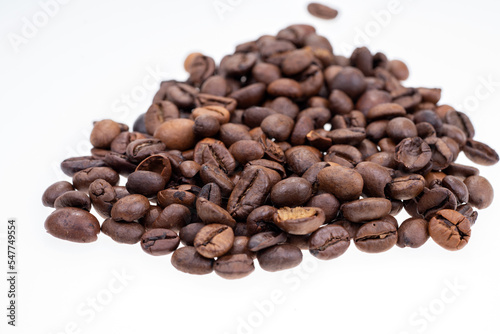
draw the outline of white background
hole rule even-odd
[[[500,295],[498,197],[489,209],[480,212],[469,246],[458,252],[448,252],[430,241],[418,250],[393,248],[387,253],[373,255],[362,253],[352,245],[344,256],[329,262],[321,262],[306,253],[304,264],[291,272],[267,273],[259,268],[245,280],[226,281],[214,274],[200,277],[179,273],[170,264],[170,256],[150,257],[137,246],[119,245],[102,234],[94,244],[74,244],[53,238],[44,231],[43,222],[51,210],[42,206],[40,198],[46,186],[66,177],[56,168],[63,158],[89,153],[88,137],[93,120],[111,118],[131,125],[136,117],[147,109],[160,79],[186,79],[182,61],[190,52],[200,51],[219,60],[241,42],[252,40],[263,34],[274,34],[291,23],[309,23],[330,39],[337,53],[347,55],[356,45],[367,44],[374,52],[383,51],[391,58],[403,59],[410,65],[411,75],[408,86],[444,87],[442,102],[460,107],[469,114],[476,128],[477,138],[500,150],[498,116],[500,104],[499,31],[499,2],[490,0],[462,1],[400,0],[396,13],[385,15],[391,7],[389,1],[325,1],[341,11],[334,21],[323,21],[307,14],[305,1],[224,0],[142,1],[72,0],[52,10],[52,17],[45,21],[39,1],[1,1],[0,5],[0,98],[2,147],[1,152],[1,269],[6,272],[5,235],[7,218],[15,217],[18,222],[19,295],[18,327],[14,329],[6,325],[7,284],[3,277],[0,284],[0,332],[15,333],[149,333],[153,332],[254,333],[468,333],[499,333]],[[496,190],[500,189],[498,171],[496,167],[481,167],[481,174],[489,179]],[[34,18],[39,27],[31,31],[23,27]],[[16,36],[25,39],[17,46],[10,41]],[[125,273],[124,282],[115,280],[117,273]],[[96,311],[90,311],[93,298],[97,300]],[[149,78],[151,71],[160,73],[157,78]],[[134,94],[128,107],[124,99]],[[460,162],[469,162],[461,155]]]

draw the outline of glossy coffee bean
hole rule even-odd
[[[448,209],[455,210],[457,206],[457,201],[455,195],[449,190],[445,188],[441,187],[436,187],[424,193],[418,201],[417,209],[418,213],[422,215],[425,219],[429,219],[433,216],[439,211],[444,209]]]
[[[111,217],[116,221],[121,221],[132,222],[137,220],[144,216],[149,209],[150,205],[149,200],[145,196],[134,194],[125,197],[117,201],[113,206],[111,213]]]
[[[90,184],[94,181],[98,179],[102,179],[106,181],[112,185],[117,185],[119,180],[119,176],[117,172],[112,169],[108,167],[90,167],[74,174],[73,179],[73,186],[77,189],[81,191],[88,191]]]
[[[387,215],[390,213],[392,207],[390,201],[384,198],[366,198],[342,204],[341,209],[343,216],[348,220],[352,222],[359,223],[365,221],[375,220]]]
[[[341,255],[346,251],[350,244],[350,237],[348,231],[340,225],[327,225],[320,228],[312,234],[309,240],[309,252],[314,256],[322,260],[328,260],[339,257]]]
[[[409,218],[404,221],[398,229],[398,237],[397,246],[402,248],[406,247],[415,248],[421,247],[429,238],[428,227],[428,223],[426,220],[418,218]]]
[[[337,198],[342,201],[345,201],[358,199],[362,192],[364,183],[361,175],[354,170],[340,166],[331,166],[323,169],[317,175],[320,189],[333,194]]]
[[[199,275],[203,275],[211,273],[213,270],[213,266],[214,260],[206,258],[202,256],[197,252],[195,248],[190,246],[185,246],[187,247],[182,247],[174,251],[171,258],[171,262],[174,267],[180,271],[190,274]]]
[[[192,223],[181,228],[179,233],[180,241],[183,245],[188,246],[193,246],[194,242],[194,239],[196,235],[205,225],[204,223]]]
[[[58,181],[47,188],[44,192],[42,196],[42,202],[44,206],[49,207],[54,207],[54,203],[57,198],[63,194],[67,192],[75,190],[72,184],[66,181]]]
[[[389,222],[382,220],[375,220],[377,221],[368,222],[362,225],[357,232],[354,241],[357,248],[363,252],[372,253],[378,253],[386,251],[393,247],[397,243],[398,237],[397,228]]]
[[[411,174],[406,176],[398,177],[394,178],[391,182],[387,184],[386,190],[388,195],[393,199],[400,200],[408,200],[416,197],[424,190],[425,186],[425,178],[418,174]]]
[[[183,227],[189,223],[191,218],[191,213],[187,207],[183,205],[179,204],[171,204],[163,209],[161,213],[153,223],[151,228],[161,228],[170,229],[177,232]]]
[[[90,212],[91,206],[91,201],[89,197],[86,193],[78,191],[68,191],[63,194],[57,198],[54,202],[54,208],[72,207],[79,208]]]
[[[100,225],[97,219],[87,211],[77,208],[67,207],[63,208],[57,209],[48,216],[44,225],[47,232],[57,238],[69,241],[81,243],[95,242],[100,231]]]
[[[254,252],[279,244],[286,242],[287,238],[286,233],[279,231],[269,231],[265,232],[262,232],[252,235],[249,239],[247,247],[250,251]]]
[[[106,163],[100,158],[98,158],[91,156],[83,156],[81,157],[75,157],[66,159],[61,162],[60,166],[62,171],[67,175],[71,177],[79,171],[92,167],[107,167]]]
[[[215,262],[213,266],[215,273],[220,276],[226,279],[239,279],[247,276],[253,272],[255,268],[254,266],[253,259],[247,254],[232,254],[230,255],[226,255],[219,258]]]
[[[166,255],[171,253],[176,250],[180,242],[178,235],[174,231],[167,229],[163,229],[152,229],[144,233],[141,238],[141,248],[147,253],[155,256]]]
[[[97,148],[109,148],[114,138],[116,137],[124,130],[120,124],[109,119],[105,119],[95,123],[92,131],[90,137],[90,141],[93,146]]]
[[[226,225],[218,224],[209,224],[202,228],[195,237],[194,242],[194,246],[199,254],[207,258],[213,258],[218,257],[228,252],[232,247],[234,239],[234,234],[232,229]]]
[[[435,242],[444,248],[451,251],[462,249],[468,243],[471,234],[470,223],[464,216],[456,211],[447,209],[436,212],[438,213],[429,221],[428,231],[431,237]]]
[[[195,136],[193,131],[194,121],[188,119],[178,118],[174,119],[168,120],[163,123],[156,129],[154,133],[154,137],[161,140],[165,145],[166,149],[177,150],[186,150],[194,147],[195,143]]]
[[[310,198],[312,194],[312,187],[310,183],[306,179],[297,177],[290,177],[281,181],[274,185],[270,193],[271,197],[271,201],[278,207],[289,206],[299,206],[307,202]]]
[[[492,186],[488,180],[484,177],[477,175],[473,175],[475,176],[470,176],[465,179],[464,183],[467,187],[469,194],[469,203],[473,206],[479,209],[483,209],[489,207],[493,201],[494,195],[494,191]]]
[[[395,159],[403,168],[409,172],[414,172],[418,171],[422,169],[430,162],[432,155],[431,149],[427,143],[419,137],[413,137],[404,139],[396,146]]]
[[[299,235],[303,235],[311,233],[318,229],[325,221],[324,211],[319,208],[309,207],[299,207],[291,208],[285,207],[280,209],[279,209],[274,213],[273,218],[274,223],[280,228],[290,234]]]
[[[212,224],[214,223],[223,224],[230,227],[235,227],[236,222],[229,212],[216,204],[207,200],[206,198],[199,197],[196,202],[196,210],[198,215],[202,221],[206,224]]]
[[[145,230],[143,226],[139,223],[117,222],[111,218],[107,218],[103,223],[101,227],[101,231],[106,235],[110,237],[115,241],[121,243],[130,244],[134,244],[139,242]]]
[[[290,244],[279,244],[263,250],[258,253],[257,257],[259,264],[262,269],[267,271],[274,272],[289,269],[298,266],[302,261],[303,255],[301,250],[297,247]]]
[[[337,217],[340,207],[340,203],[337,198],[333,195],[329,193],[322,192],[312,197],[305,205],[307,207],[316,207],[322,209],[325,215],[325,223],[329,223]]]
[[[478,164],[488,166],[496,164],[499,160],[499,156],[496,151],[487,145],[483,143],[470,139],[468,139],[463,149],[466,156],[472,161]]]

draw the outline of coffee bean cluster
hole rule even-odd
[[[475,167],[454,163],[461,151],[472,161],[481,165],[494,165],[500,158],[492,148],[474,139],[474,128],[467,115],[439,102],[441,89],[405,87],[402,83],[409,75],[408,67],[401,61],[388,59],[383,53],[373,53],[364,47],[356,49],[349,58],[334,54],[330,42],[308,25],[291,25],[274,36],[267,35],[237,46],[234,53],[223,57],[218,65],[211,57],[198,53],[190,54],[183,65],[190,76],[186,81],[163,81],[150,108],[136,119],[131,132],[127,125],[107,119],[95,122],[90,138],[93,148],[88,156],[68,158],[61,163],[62,171],[72,178],[72,182],[62,181],[51,185],[43,195],[43,205],[57,209],[45,220],[45,228],[52,236],[75,242],[94,242],[100,232],[120,243],[139,244],[146,253],[157,256],[172,253],[171,262],[178,270],[192,274],[207,274],[213,271],[227,279],[242,278],[254,271],[254,259],[265,271],[277,271],[295,267],[301,262],[304,249],[323,261],[343,255],[352,241],[359,250],[370,253],[385,252],[393,246],[419,248],[430,238],[447,250],[459,250],[468,243],[478,210],[488,207],[493,199],[493,188]],[[394,217],[404,208],[411,217],[399,224]],[[92,206],[104,220],[102,224],[89,212]],[[121,176],[128,177],[125,186],[117,185]]]

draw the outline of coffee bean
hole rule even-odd
[[[180,241],[183,245],[188,246],[193,246],[194,244],[194,239],[196,235],[205,225],[206,224],[200,223],[192,223],[181,228],[179,232],[179,235]]]
[[[449,110],[445,115],[444,120],[447,124],[453,125],[457,127],[461,130],[466,134],[467,138],[473,138],[475,134],[475,130],[470,120],[467,115],[462,112],[457,111],[453,110]]]
[[[191,218],[191,213],[187,207],[183,205],[179,204],[170,204],[169,206],[165,207],[157,218],[152,224],[152,228],[163,228],[172,230],[177,232],[183,227],[189,223]]]
[[[174,267],[180,271],[190,274],[199,275],[203,275],[211,273],[213,270],[213,266],[214,260],[206,258],[202,256],[198,253],[194,247],[186,246],[187,247],[182,247],[174,251],[171,258],[171,262]]]
[[[247,247],[250,251],[254,252],[279,244],[286,242],[287,238],[286,233],[279,231],[269,231],[265,232],[262,232],[252,235],[249,239]]]
[[[167,100],[165,100],[157,103],[153,103],[146,113],[144,117],[144,125],[148,134],[153,135],[158,127],[166,121],[170,119],[175,119],[179,117],[179,110],[175,104]]]
[[[405,169],[409,172],[414,172],[418,171],[422,169],[430,162],[432,155],[432,151],[428,144],[419,137],[414,137],[403,139],[396,147],[395,156],[395,160]]]
[[[86,193],[78,191],[68,191],[57,197],[54,203],[54,208],[73,207],[82,209],[90,212],[91,206],[91,201],[89,197]]]
[[[448,209],[455,210],[457,206],[457,201],[455,195],[449,190],[445,188],[441,187],[436,187],[424,193],[418,201],[417,211],[426,219],[430,219],[439,211],[444,209]]]
[[[172,204],[181,204],[188,207],[194,207],[196,199],[196,194],[192,186],[182,186],[174,187],[160,191],[157,195],[157,200],[159,205],[164,208]]]
[[[276,211],[273,216],[273,220],[276,225],[283,230],[291,234],[298,235],[303,235],[311,233],[318,229],[325,221],[325,216],[323,210],[319,208],[309,207],[297,207],[293,208],[285,207]]]
[[[333,19],[338,16],[338,11],[325,5],[323,5],[319,3],[309,3],[307,7],[308,12],[312,15],[322,19],[327,19],[325,20]]]
[[[277,210],[275,207],[264,205],[255,209],[248,215],[247,220],[247,231],[249,236],[262,232],[271,231],[277,231],[278,229],[274,222],[274,215]]]
[[[418,218],[409,218],[404,221],[398,229],[398,235],[397,246],[402,248],[407,247],[416,248],[420,247],[427,241],[429,237],[428,228],[428,223],[426,220]]]
[[[442,185],[452,191],[456,198],[459,203],[467,203],[469,200],[469,193],[467,187],[463,181],[458,177],[449,175],[447,175],[442,181]]]
[[[320,189],[333,194],[337,198],[342,201],[346,201],[358,199],[362,192],[363,188],[363,179],[361,175],[354,170],[340,166],[332,166],[322,169],[317,176]]]
[[[345,253],[350,243],[350,237],[348,231],[343,227],[339,225],[328,225],[319,229],[312,234],[309,240],[309,250],[312,255],[323,260],[328,260],[336,258]]]
[[[54,207],[54,203],[57,198],[63,194],[67,192],[75,190],[72,184],[66,181],[58,181],[47,188],[44,192],[42,196],[42,202],[44,206],[49,207]]]
[[[57,209],[49,215],[45,221],[45,228],[49,234],[57,238],[69,241],[81,243],[95,242],[100,231],[100,226],[98,220],[91,214],[87,211],[77,208],[67,207],[63,208]]]
[[[287,140],[291,133],[293,129],[294,123],[293,119],[285,115],[281,114],[273,114],[268,116],[264,119],[260,125],[263,131],[269,138],[273,138],[279,141],[283,141]]]
[[[348,220],[352,222],[359,223],[365,221],[375,220],[389,214],[391,210],[391,202],[384,198],[366,198],[342,204],[341,209],[343,216]]]
[[[466,156],[472,161],[478,164],[486,166],[494,165],[499,161],[499,157],[496,151],[487,145],[483,143],[470,139],[468,139],[463,149]]]
[[[312,194],[312,186],[306,179],[297,177],[291,177],[281,181],[274,185],[271,191],[271,199],[274,204],[279,207],[288,206],[299,206],[307,202],[310,198]]]
[[[196,208],[198,215],[202,221],[206,224],[210,224],[217,223],[226,225],[231,227],[235,227],[236,221],[231,216],[229,212],[225,210],[216,204],[207,200],[206,198],[199,197],[196,202]]]
[[[148,210],[150,206],[149,200],[145,196],[134,194],[125,197],[117,201],[113,206],[111,213],[111,217],[116,221],[122,221],[132,222],[139,219],[145,215]]]
[[[176,250],[180,242],[178,235],[173,231],[169,229],[157,228],[148,231],[143,234],[140,240],[141,244],[141,248],[147,253],[151,255],[157,256],[170,254]],[[172,255],[172,262],[176,268],[180,270],[174,263],[174,258]]]
[[[98,179],[102,179],[106,181],[112,185],[116,185],[119,180],[119,176],[117,172],[112,169],[108,167],[90,167],[74,174],[73,179],[73,186],[77,189],[81,191],[88,191],[90,184],[94,181]]]
[[[356,165],[355,169],[361,176],[363,180],[363,193],[371,197],[385,197],[385,188],[392,180],[390,173],[388,169],[377,164],[372,162],[361,162]]]
[[[240,140],[230,146],[229,151],[236,161],[238,161],[241,165],[245,165],[249,161],[261,159],[264,155],[264,150],[259,143],[252,140]]]
[[[92,156],[84,156],[80,157],[75,157],[66,159],[61,162],[60,166],[62,171],[67,175],[71,177],[76,173],[82,170],[92,167],[107,167],[106,163],[101,159],[96,158]]]
[[[416,197],[424,190],[425,186],[425,179],[421,175],[415,174],[411,174],[405,176],[394,178],[391,182],[387,184],[387,193],[392,199],[403,200],[408,200]]]
[[[325,215],[325,223],[329,223],[336,218],[340,207],[340,203],[337,198],[333,195],[329,193],[319,193],[311,198],[306,204],[307,207],[316,207],[322,209]]]
[[[430,220],[428,226],[429,234],[434,241],[445,249],[452,251],[462,249],[468,243],[471,234],[470,223],[464,216],[456,211],[447,209],[438,211],[436,215]]]
[[[154,137],[162,141],[167,149],[172,149],[185,150],[191,148],[195,145],[195,136],[193,131],[194,121],[187,119],[183,119],[179,118],[165,121],[157,128],[154,134]]]
[[[247,276],[253,272],[255,268],[252,258],[246,254],[235,254],[223,256],[217,259],[214,264],[214,269],[215,273],[222,277],[226,279],[239,279]]]
[[[194,246],[199,254],[207,258],[213,258],[221,256],[230,250],[233,244],[234,238],[234,234],[232,229],[226,225],[218,224],[209,224],[202,228],[197,234],[194,240]]]
[[[465,179],[464,183],[467,187],[469,195],[469,203],[473,206],[479,209],[483,209],[489,207],[493,201],[494,193],[492,186],[487,179],[483,177],[478,175],[473,175],[475,176],[470,176]]]
[[[121,243],[130,244],[134,244],[139,242],[145,230],[141,224],[137,223],[117,222],[111,218],[107,218],[103,223],[101,227],[101,231],[106,235],[110,237],[115,241]]]
[[[298,247],[288,244],[280,244],[267,248],[263,250],[258,253],[257,257],[259,264],[262,269],[267,271],[274,272],[289,269],[298,266],[302,261],[303,256],[302,252]]]
[[[148,197],[154,197],[156,194],[164,189],[166,184],[165,179],[162,175],[151,171],[139,170],[129,175],[126,185],[126,189],[132,194],[139,194]]]
[[[114,138],[118,136],[120,132],[128,130],[123,128],[120,124],[109,119],[105,119],[95,123],[92,131],[90,135],[90,141],[93,146],[97,148],[109,148]]]
[[[364,252],[371,253],[378,253],[386,251],[393,247],[397,243],[398,237],[397,228],[392,224],[386,221],[380,220],[376,220],[374,221],[365,223],[358,230],[354,239],[355,244],[358,249]]]
[[[399,60],[391,60],[389,63],[388,67],[390,72],[399,80],[403,81],[409,78],[409,72],[408,68],[405,63]]]

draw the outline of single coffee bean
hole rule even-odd
[[[250,258],[255,259],[257,254],[253,252],[248,249],[248,245],[249,241],[250,238],[245,235],[236,236],[236,230],[235,232],[235,236],[232,248],[230,250],[227,254],[228,255],[245,254],[249,256]],[[242,226],[246,226],[244,223]]]
[[[320,228],[312,234],[309,240],[309,252],[314,256],[322,260],[328,260],[336,258],[345,253],[350,244],[350,237],[348,231],[340,225],[327,225]]]
[[[106,163],[102,159],[91,156],[83,156],[81,157],[75,157],[66,159],[61,162],[60,166],[62,171],[67,175],[71,177],[76,173],[82,170],[92,167],[107,167]]]
[[[193,131],[194,121],[187,119],[177,118],[179,119],[174,119],[168,120],[161,124],[156,130],[154,134],[154,137],[161,140],[165,145],[166,149],[181,150],[186,150],[193,147],[195,143],[195,136]]]
[[[192,223],[181,228],[179,233],[180,241],[183,245],[188,246],[193,246],[194,244],[194,239],[196,235],[205,225],[204,223]]]
[[[114,138],[118,136],[120,132],[128,130],[128,127],[126,130],[118,123],[108,119],[104,119],[95,123],[92,131],[90,137],[90,141],[93,146],[97,148],[105,148],[103,149],[109,148]]]
[[[153,172],[149,171],[139,170],[129,175],[126,185],[126,189],[132,194],[138,194],[142,195],[146,197],[154,197],[157,193],[165,188],[166,183],[164,178],[160,174]]]
[[[393,247],[397,243],[398,237],[397,228],[389,222],[382,220],[377,220],[365,223],[358,230],[354,239],[355,244],[358,249],[364,252],[371,253],[378,253],[386,251]]]
[[[417,128],[412,121],[405,117],[396,117],[388,122],[386,130],[389,137],[394,140],[395,143],[399,143],[402,140],[406,138],[416,137],[418,135]]]
[[[252,140],[241,140],[236,142],[230,146],[229,151],[236,161],[238,161],[241,165],[245,165],[249,161],[261,159],[264,155],[264,150],[261,145],[257,142]]]
[[[361,175],[354,170],[340,166],[333,166],[322,169],[317,176],[320,189],[333,194],[337,198],[342,201],[346,201],[358,199],[362,192],[363,188],[363,179]]]
[[[230,214],[230,213],[214,203],[209,201],[202,197],[198,197],[196,204],[196,210],[198,215],[202,221],[206,224],[215,224],[213,223],[223,224],[230,227],[235,227],[236,222]]]
[[[172,173],[172,166],[169,155],[162,153],[154,154],[149,156],[140,162],[135,171],[144,171],[153,172],[158,174],[167,182],[169,181]]]
[[[226,279],[239,279],[247,276],[253,272],[255,268],[254,266],[253,259],[247,254],[234,254],[223,256],[217,259],[214,264],[214,269],[215,273],[222,277]]]
[[[462,249],[469,241],[471,233],[470,222],[463,215],[456,211],[447,209],[438,211],[436,215],[430,220],[428,226],[429,234],[434,241],[445,249],[452,251]]]
[[[394,158],[401,166],[409,172],[415,172],[420,170],[424,168],[430,161],[432,156],[432,152],[430,147],[424,140],[419,137],[413,137],[404,139],[397,145]]]
[[[57,238],[69,241],[81,243],[95,242],[100,231],[100,226],[98,220],[91,214],[87,211],[77,208],[67,207],[63,208],[57,209],[48,216],[44,225],[48,233]]]
[[[91,201],[89,197],[86,193],[78,191],[68,191],[63,194],[57,198],[54,202],[54,208],[72,207],[79,208],[90,212],[91,206]]]
[[[293,129],[294,123],[293,119],[285,115],[276,113],[268,116],[264,119],[260,125],[263,131],[267,137],[276,139],[278,141],[283,141],[287,140],[291,133]]]
[[[153,103],[147,111],[144,117],[144,124],[147,134],[153,135],[158,127],[166,121],[170,119],[175,119],[179,117],[179,110],[175,104],[167,100],[165,100],[157,103]]]
[[[403,81],[409,78],[409,70],[405,63],[399,60],[391,60],[388,65],[388,68],[391,73],[399,80]]]
[[[368,162],[364,161],[356,165],[355,169],[361,176],[363,180],[363,193],[370,197],[385,197],[385,189],[388,184],[392,181],[391,175],[388,169],[377,164],[372,162]]]
[[[161,207],[154,205],[150,205],[149,209],[144,216],[139,219],[139,223],[143,225],[146,231],[147,231],[153,228],[153,224],[156,219],[158,218],[162,211],[163,211]]]
[[[384,198],[366,198],[342,204],[341,209],[343,216],[348,220],[352,222],[359,223],[365,221],[369,221],[378,219],[390,213],[392,207],[390,201]]]
[[[220,189],[215,183],[209,183],[205,185],[201,188],[201,189],[198,196],[201,198],[204,198],[213,203],[219,206],[221,206],[222,199]]]
[[[139,139],[130,143],[127,147],[126,152],[128,159],[132,162],[138,163],[142,161],[149,156],[160,152],[165,150],[166,146],[163,142],[158,139]]]
[[[468,139],[463,149],[464,152],[467,157],[468,158],[475,163],[486,166],[495,165],[499,160],[499,156],[496,151],[487,145],[483,143],[470,139]]]
[[[418,174],[411,174],[406,176],[398,177],[394,178],[391,182],[387,184],[386,190],[388,195],[393,199],[402,200],[408,200],[416,197],[424,190],[425,186],[425,181],[424,177]]]
[[[474,210],[473,209],[471,205],[467,204],[463,204],[459,206],[458,206],[456,210],[458,212],[465,216],[469,221],[471,225],[471,226],[475,224],[476,221],[478,216],[478,212]]]
[[[443,187],[447,188],[452,191],[456,198],[459,203],[467,203],[469,200],[469,193],[467,187],[463,181],[458,177],[450,175],[447,175],[442,181],[442,183]]]
[[[384,103],[376,105],[369,109],[366,115],[367,119],[371,120],[382,119],[390,119],[407,115],[405,109],[401,106],[397,104],[393,103]]]
[[[177,232],[183,227],[189,223],[191,218],[191,213],[189,209],[185,206],[180,204],[171,204],[163,209],[161,213],[153,223],[151,228],[163,228],[172,230]]]
[[[287,238],[286,233],[279,231],[269,231],[265,232],[262,232],[252,235],[249,239],[247,247],[250,251],[254,252],[279,244],[286,242]]]
[[[473,175],[475,176],[470,176],[465,179],[464,183],[467,187],[469,194],[469,204],[479,209],[484,209],[490,206],[493,200],[494,196],[494,191],[492,186],[489,181],[485,178],[478,175]]]
[[[190,246],[185,246],[187,247],[182,247],[174,251],[171,258],[171,262],[174,267],[180,271],[190,274],[199,275],[203,275],[211,273],[213,270],[213,264],[214,260],[206,258],[202,256],[197,252],[195,248]]]
[[[264,205],[255,209],[251,212],[247,218],[247,232],[249,236],[262,232],[271,231],[275,231],[279,230],[277,226],[274,223],[273,217],[277,210],[276,208],[268,205]]]
[[[54,207],[54,203],[58,197],[67,192],[73,191],[74,189],[73,185],[70,183],[66,181],[58,181],[47,188],[44,192],[42,196],[42,202],[44,206],[49,207]]]
[[[409,218],[404,221],[398,229],[398,237],[397,246],[402,248],[407,247],[416,248],[420,247],[427,241],[429,237],[428,228],[428,223],[426,220],[418,218]]]
[[[106,235],[110,237],[115,241],[121,243],[130,244],[134,244],[139,242],[145,230],[143,226],[138,223],[134,223],[116,222],[111,218],[107,218],[103,223],[101,227],[101,231]]]
[[[319,18],[328,20],[333,19],[338,16],[338,11],[325,5],[318,3],[313,3],[315,2],[308,4],[307,9],[310,14]]]
[[[123,221],[132,222],[139,219],[144,216],[149,209],[150,205],[149,200],[145,196],[134,194],[125,197],[117,201],[113,206],[111,213],[111,217],[116,221]]]
[[[462,112],[457,111],[453,110],[449,110],[445,115],[444,120],[447,124],[450,124],[455,126],[462,130],[467,136],[469,138],[473,138],[475,134],[475,131],[473,126],[470,120],[467,115]]]
[[[306,179],[298,177],[291,177],[283,180],[274,185],[271,191],[271,200],[275,205],[279,207],[288,206],[299,206],[307,202],[310,198],[312,194],[312,187],[310,183]]]
[[[315,207],[319,208],[323,210],[325,215],[325,223],[329,223],[337,217],[340,207],[340,203],[337,198],[333,195],[329,193],[322,192],[314,196],[306,203],[305,207]]]
[[[303,235],[311,233],[318,229],[325,221],[325,216],[323,210],[319,208],[309,207],[298,207],[292,208],[284,207],[276,211],[273,216],[273,220],[276,225],[283,230],[291,234],[298,235]]]
[[[289,269],[298,266],[302,261],[303,255],[301,250],[297,247],[293,245],[289,244],[279,244],[265,249],[261,251],[257,254],[257,258],[260,266],[263,270],[274,272]]]
[[[117,184],[119,180],[119,174],[111,168],[107,167],[90,167],[74,174],[73,179],[73,186],[77,189],[81,191],[88,191],[90,184],[94,181],[98,179],[102,179],[106,181],[113,186]]]
[[[195,188],[187,185],[181,185],[181,186],[169,188],[158,192],[157,197],[158,204],[163,208],[169,205],[174,204],[181,204],[188,207],[194,207],[196,199],[196,193]]]
[[[202,228],[197,234],[194,240],[194,246],[199,254],[207,258],[213,258],[221,256],[230,250],[233,244],[234,238],[234,234],[232,229],[226,225],[218,224],[209,224]]]
[[[445,188],[441,187],[436,187],[424,193],[418,201],[417,210],[419,214],[423,215],[424,218],[428,220],[434,216],[437,212],[444,209],[448,209],[455,210],[457,206],[457,201],[455,195],[449,190]]]
[[[143,234],[140,240],[141,244],[141,248],[147,253],[155,256],[166,255],[171,253],[176,250],[180,242],[178,235],[173,231],[168,229],[156,228],[148,231]]]

